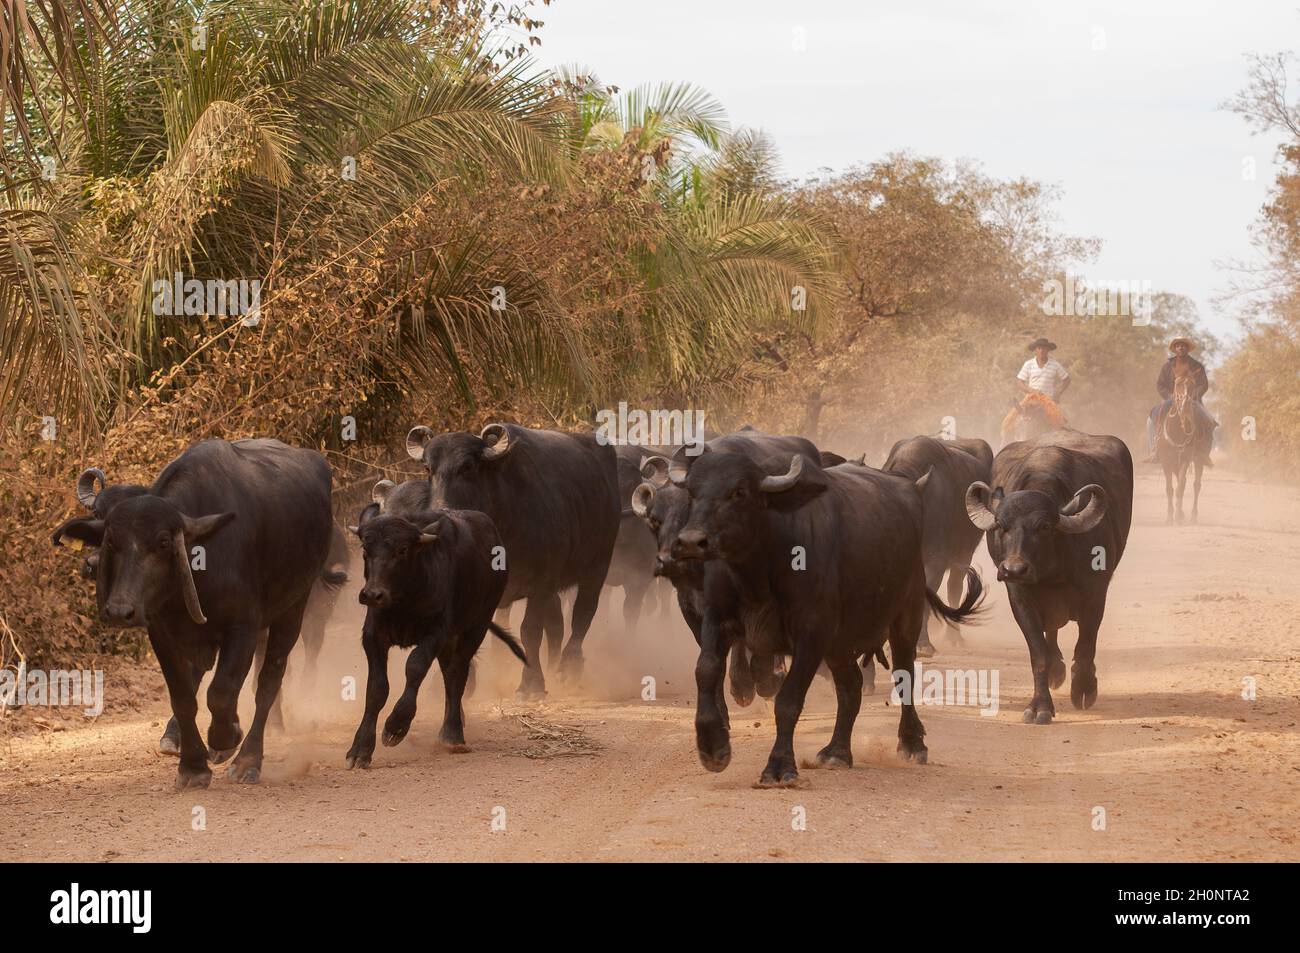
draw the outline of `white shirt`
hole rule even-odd
[[[1045,365],[1040,367],[1036,357],[1031,357],[1022,367],[1018,375],[1018,379],[1027,383],[1030,390],[1042,393],[1054,400],[1058,397],[1061,384],[1069,380],[1069,374],[1055,358],[1049,357]]]

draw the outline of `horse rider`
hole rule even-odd
[[[1157,378],[1156,387],[1162,399],[1150,412],[1147,423],[1148,455],[1147,462],[1157,462],[1156,441],[1156,427],[1172,406],[1176,383],[1180,378],[1189,377],[1194,410],[1211,434],[1218,423],[1203,406],[1203,397],[1209,388],[1208,375],[1203,364],[1190,356],[1190,352],[1196,349],[1196,343],[1189,338],[1180,336],[1173,339],[1168,346],[1171,356],[1162,367]],[[1213,466],[1206,453],[1205,466]]]
[[[1070,375],[1059,361],[1051,357],[1051,353],[1058,345],[1041,336],[1028,346],[1035,355],[1024,363],[1017,376],[1016,382],[1018,390],[1024,394],[1041,393],[1055,402],[1059,402],[1071,383]]]

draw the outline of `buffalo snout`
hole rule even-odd
[[[105,623],[130,626],[135,625],[142,621],[142,616],[131,602],[111,599],[106,602],[102,611],[102,617]]]
[[[672,547],[672,555],[674,559],[704,559],[708,552],[708,537],[704,531],[693,529],[682,530]]]
[[[362,588],[359,594],[359,600],[361,604],[378,608],[382,608],[386,606],[390,603],[391,599],[389,592],[385,589],[369,586]]]
[[[1031,565],[1021,557],[1012,556],[1003,560],[998,567],[997,577],[999,581],[1028,581],[1031,571]]]

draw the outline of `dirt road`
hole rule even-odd
[[[372,770],[348,772],[342,763],[362,702],[339,700],[344,675],[364,676],[352,593],[331,631],[330,657],[314,694],[290,684],[288,731],[270,735],[263,784],[240,787],[217,773],[209,791],[172,792],[175,762],[153,753],[168,713],[156,669],[107,671],[107,696],[139,706],[57,730],[30,727],[32,711],[12,717],[8,741],[0,736],[0,833],[10,858],[41,860],[753,860],[757,859],[1096,860],[1300,859],[1300,596],[1300,491],[1244,481],[1223,469],[1208,472],[1199,526],[1165,527],[1162,481],[1145,470],[1139,478],[1130,547],[1117,573],[1098,647],[1099,701],[1089,713],[1072,710],[1067,687],[1055,693],[1059,718],[1050,726],[1023,725],[1019,715],[1030,693],[1027,652],[981,546],[979,567],[994,588],[990,619],[957,650],[938,635],[939,654],[927,666],[997,673],[1000,709],[986,716],[974,705],[923,706],[931,763],[917,767],[894,759],[897,715],[880,694],[866,701],[855,732],[856,766],[848,771],[804,771],[807,788],[781,791],[753,790],[773,737],[771,707],[763,702],[732,712],[734,761],[724,774],[708,774],[696,761],[693,743],[693,643],[680,621],[645,627],[634,641],[616,629],[591,633],[583,692],[527,707],[510,700],[518,668],[486,646],[478,690],[467,706],[469,755],[449,755],[436,744],[442,688],[426,689],[411,733],[399,748],[378,748]],[[796,734],[796,753],[807,759],[829,738],[834,706],[832,686],[818,679]],[[654,677],[657,700],[641,701],[644,676]],[[1062,650],[1072,651],[1074,626],[1062,631]],[[1247,677],[1255,679],[1256,700],[1242,699]]]

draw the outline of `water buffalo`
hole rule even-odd
[[[799,783],[792,737],[810,682],[824,660],[836,685],[837,715],[831,742],[816,755],[819,766],[851,766],[851,731],[860,707],[862,679],[857,657],[877,651],[888,639],[895,670],[910,675],[927,608],[956,622],[975,611],[981,592],[979,577],[971,570],[967,599],[957,610],[948,607],[926,586],[922,550],[922,500],[916,484],[904,477],[849,463],[826,470],[795,455],[785,473],[774,477],[742,453],[705,452],[673,480],[684,485],[690,498],[690,516],[673,544],[673,557],[726,567],[735,585],[727,590],[704,588],[705,615],[697,665],[696,745],[704,767],[715,772],[727,768],[731,753],[726,717],[717,702],[727,635],[712,620],[731,614],[742,618],[744,637],[757,654],[792,653],[791,668],[775,699],[777,737],[758,786],[791,786]],[[927,759],[924,730],[908,690],[902,693],[898,748],[907,758]]]
[[[993,461],[992,450],[985,441],[978,439],[939,440],[928,436],[918,436],[896,442],[882,467],[884,471],[898,473],[914,481],[930,473],[923,495],[924,507],[923,548],[927,587],[937,591],[947,572],[947,602],[956,605],[961,600],[963,582],[982,534],[967,519],[965,504],[966,490],[973,482],[989,480]],[[935,652],[928,633],[924,628],[917,655],[930,658]]]
[[[476,510],[487,514],[496,526],[506,549],[510,577],[501,604],[528,599],[520,633],[529,658],[518,691],[525,698],[542,697],[546,688],[539,657],[543,628],[559,622],[560,592],[576,585],[570,638],[559,659],[562,674],[576,682],[583,668],[582,646],[596,609],[617,537],[621,513],[615,447],[600,443],[595,432],[567,433],[491,423],[478,435],[462,432],[437,434],[423,425],[411,429],[406,440],[409,456],[422,461],[428,473],[434,507]]]
[[[177,787],[207,787],[212,776],[207,761],[223,762],[240,749],[228,772],[237,781],[252,783],[260,777],[266,721],[279,691],[289,652],[296,643],[308,598],[327,561],[332,523],[330,470],[322,455],[266,439],[234,441],[209,440],[191,446],[165,468],[147,492],[130,494],[99,516],[70,521],[56,533],[97,547],[96,586],[100,617],[109,624],[145,627],[163,672],[181,739]],[[246,737],[242,735],[236,709],[239,692],[252,663],[261,630],[269,629],[265,662],[257,677],[255,717]],[[217,667],[207,694],[212,718],[205,748],[197,727],[197,685],[215,661]]]
[[[439,737],[452,752],[466,752],[462,701],[471,661],[490,629],[525,664],[525,653],[511,635],[490,621],[506,589],[508,572],[499,566],[501,541],[491,520],[480,512],[446,510],[411,514],[409,518],[390,515],[373,516],[354,529],[363,544],[365,581],[358,600],[368,607],[361,640],[368,664],[365,710],[346,758],[347,767],[369,767],[375,747],[377,717],[388,697],[387,657],[390,647],[413,648],[407,660],[405,690],[386,721],[383,736],[385,746],[395,746],[406,736],[416,710],[418,690],[435,658],[439,661],[445,688],[445,714]]]
[[[648,535],[629,503],[635,489],[642,481],[642,460],[647,455],[671,454],[675,448],[626,445],[618,445],[616,451],[618,472],[619,498],[622,505],[618,535],[605,582],[607,587],[621,587],[624,593],[623,612],[626,634],[634,637],[647,594],[654,597],[659,578],[655,575],[656,548],[653,537]]]
[[[735,586],[727,566],[680,562],[672,556],[672,545],[684,525],[688,509],[687,494],[670,489],[669,472],[677,472],[679,481],[693,458],[680,448],[670,460],[653,456],[642,462],[649,482],[634,492],[633,509],[645,519],[657,546],[655,573],[669,579],[677,591],[679,607],[698,644],[703,621],[704,587],[720,590]],[[783,659],[778,655],[754,653],[745,641],[742,621],[737,617],[720,615],[714,624],[726,632],[730,653],[730,681],[733,700],[743,707],[751,703],[756,693],[768,699],[776,694],[784,677]],[[707,452],[735,452],[753,460],[768,473],[784,470],[791,456],[797,455],[817,463],[821,454],[809,440],[796,436],[766,434],[748,425],[737,432],[712,439],[704,445]],[[719,598],[712,603],[718,613],[729,601]]]
[[[1056,712],[1049,689],[1061,686],[1066,668],[1057,641],[1058,630],[1070,620],[1079,623],[1071,675],[1071,700],[1076,708],[1091,708],[1098,692],[1095,662],[1096,642],[1105,607],[1107,590],[1124,551],[1131,520],[1134,468],[1128,448],[1117,437],[1092,435],[1072,430],[1057,430],[1005,447],[994,460],[991,483],[974,482],[967,491],[966,502],[970,521],[986,533],[989,552],[997,566],[997,578],[1006,583],[1011,609],[1028,645],[1034,680],[1034,695],[1023,716],[1026,723],[1049,724]]]

